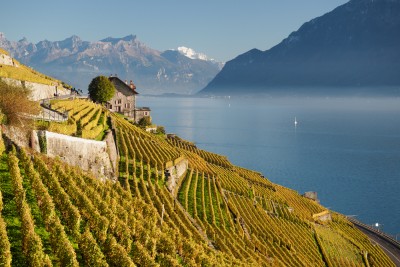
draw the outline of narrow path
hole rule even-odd
[[[47,121],[64,122],[68,120],[68,116],[64,114],[59,112],[42,106],[42,108],[41,113],[37,116],[34,118]]]

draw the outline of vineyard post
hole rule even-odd
[[[162,207],[161,221],[161,227],[163,223],[164,212],[165,212],[164,204],[163,202]]]

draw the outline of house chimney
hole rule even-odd
[[[133,82],[134,81],[130,80],[130,85],[129,85],[132,90],[134,90],[136,87]]]

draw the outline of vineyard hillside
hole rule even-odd
[[[58,158],[52,159],[26,148],[9,146],[0,158],[0,266],[384,266],[395,266],[384,252],[342,215],[329,210],[313,200],[303,197],[295,191],[273,183],[257,172],[233,165],[226,157],[200,149],[193,143],[177,137],[149,133],[117,115],[106,111],[99,106],[84,100],[52,102],[54,109],[69,110],[70,119],[67,123],[39,125],[50,130],[81,137],[101,140],[106,129],[113,132],[118,150],[118,180],[104,182],[78,167],[70,166]],[[165,170],[184,159],[188,162],[188,168],[180,178],[172,194],[167,187],[170,174]],[[321,214],[330,214],[326,220],[319,219]]]
[[[49,98],[54,96],[54,94],[62,95],[71,94],[70,86],[57,79],[50,77],[31,68],[22,64],[15,59],[11,57],[7,51],[0,49],[0,79],[7,83],[28,88],[32,90],[31,98],[35,100],[39,100],[45,98]]]

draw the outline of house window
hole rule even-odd
[[[110,109],[112,109],[112,105],[110,103],[109,108]]]
[[[117,100],[115,100],[115,104],[117,104]]]
[[[118,99],[118,104],[121,104],[122,102],[122,100],[120,99]]]
[[[148,114],[148,112],[145,112],[145,116],[149,115]]]

